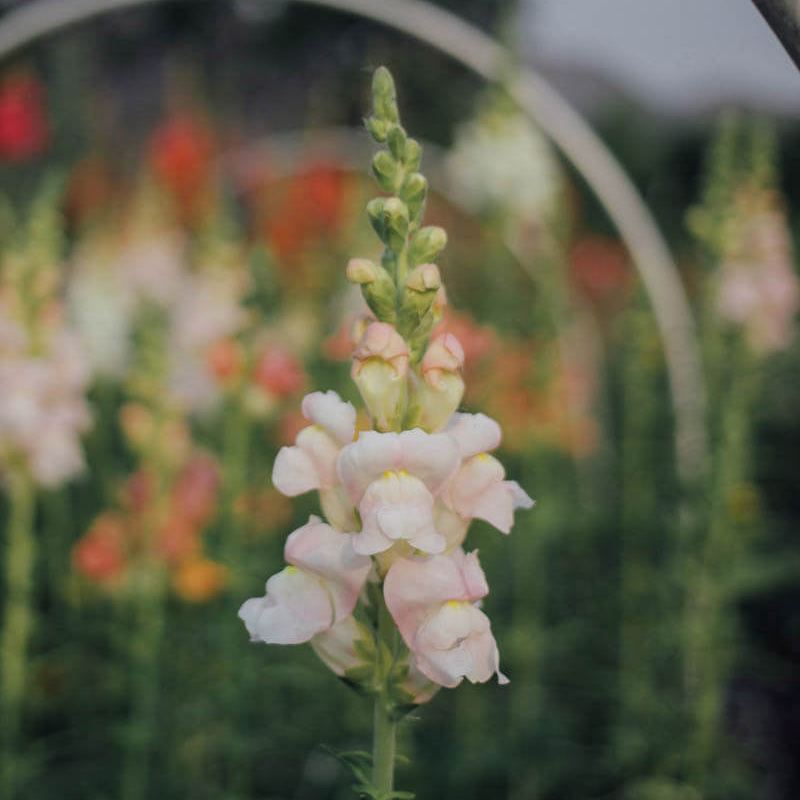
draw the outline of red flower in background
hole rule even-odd
[[[633,276],[625,249],[619,241],[603,236],[588,236],[578,241],[573,248],[571,255],[572,276],[577,286],[595,304],[605,310],[611,312],[618,310],[627,300],[631,286]]]
[[[332,234],[338,226],[342,215],[346,178],[340,169],[320,164],[312,167],[302,174],[293,179],[286,190],[284,202],[270,217],[266,233],[271,245],[282,260],[292,259],[301,253],[311,239]]]
[[[254,382],[263,390],[280,398],[290,395],[302,388],[305,383],[306,377],[302,366],[295,356],[280,345],[274,344],[267,347],[257,360],[254,367],[253,374]]]
[[[215,142],[209,129],[197,116],[186,113],[180,113],[167,120],[153,133],[149,146],[149,161],[151,168],[160,179],[170,187],[185,210],[190,211],[194,210],[203,195],[203,189],[207,186],[212,161],[215,151]]]
[[[88,578],[103,584],[111,584],[122,576],[126,567],[126,540],[125,525],[121,516],[113,512],[107,512],[99,516],[88,531],[77,543],[73,549],[72,559],[75,569]]]
[[[49,140],[49,132],[42,84],[37,78],[27,72],[19,72],[5,76],[0,83],[0,159],[8,161],[22,161],[35,157],[45,149]]]

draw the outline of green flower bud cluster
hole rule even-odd
[[[371,225],[385,246],[379,265],[364,259],[354,259],[348,264],[347,279],[360,285],[366,302],[379,321],[394,325],[408,344],[412,364],[420,360],[438,316],[434,301],[441,284],[439,273],[433,262],[446,245],[447,237],[444,229],[434,226],[420,227],[428,188],[426,178],[420,173],[421,147],[415,139],[408,137],[400,121],[393,78],[384,66],[375,71],[372,87],[373,113],[364,123],[375,141],[387,145],[372,158],[372,171],[380,188],[391,196],[373,198],[366,206]]]

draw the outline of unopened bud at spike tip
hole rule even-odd
[[[445,247],[447,242],[447,236],[445,231],[441,227],[435,226],[428,226],[421,229],[416,233],[411,241],[409,252],[409,262],[414,265],[433,261]]]

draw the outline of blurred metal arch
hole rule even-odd
[[[530,69],[513,65],[512,55],[494,39],[452,13],[421,0],[287,0],[332,8],[373,20],[426,43],[465,66],[489,82],[501,82],[523,110],[535,121],[583,176],[618,229],[636,265],[651,302],[664,345],[675,418],[676,464],[679,477],[684,484],[694,483],[707,469],[708,444],[705,423],[705,396],[700,355],[692,314],[680,277],[667,246],[642,198],[613,155],[578,113],[540,76]],[[133,7],[161,3],[189,2],[193,0],[34,0],[0,19],[0,59],[41,37],[90,18]]]

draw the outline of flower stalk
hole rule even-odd
[[[16,768],[19,755],[17,748],[22,716],[22,703],[25,689],[27,648],[33,626],[33,615],[31,606],[33,579],[32,573],[36,555],[33,527],[35,508],[35,488],[32,478],[25,471],[19,470],[8,474],[10,508],[8,524],[5,577],[6,597],[2,629],[0,633],[0,747],[0,798],[14,797],[17,779]]]

